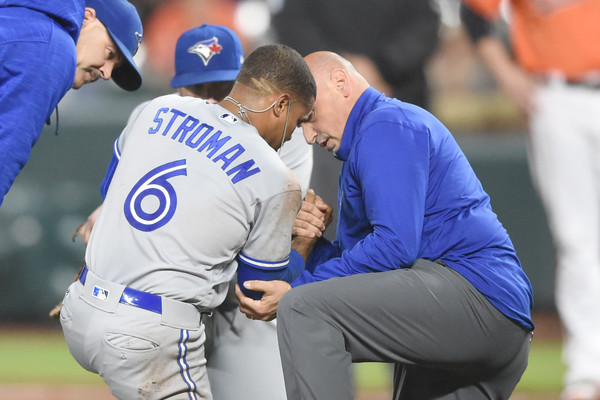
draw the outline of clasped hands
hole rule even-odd
[[[302,207],[297,215],[292,232],[293,236],[292,247],[302,255],[305,261],[312,250],[318,238],[322,236],[324,230],[332,222],[332,208],[319,196],[315,194],[313,190],[309,189],[302,203]],[[243,284],[246,289],[259,291],[264,293],[260,300],[255,300],[244,295],[239,286],[236,283],[236,295],[238,299],[241,312],[251,319],[269,321],[275,318],[279,301],[286,292],[291,289],[290,284],[284,281],[247,281]]]

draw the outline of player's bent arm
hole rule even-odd
[[[245,280],[286,280],[290,281],[296,278],[304,268],[304,262],[301,256],[296,252],[290,252],[291,246],[293,224],[301,204],[300,189],[296,181],[286,180],[281,186],[284,190],[276,194],[263,199],[255,205],[254,212],[255,217],[250,231],[242,249],[238,252],[238,282],[241,286]],[[253,297],[260,298],[261,293],[252,293]],[[284,177],[291,176],[288,171]]]
[[[282,262],[267,262],[254,259],[242,253],[237,256],[238,264],[238,272],[237,277],[239,285],[244,288],[242,290],[246,296],[256,300],[261,299],[263,293],[259,291],[245,289],[244,284],[247,281],[271,281],[278,280],[287,282],[291,282],[301,275],[305,265],[302,255],[295,250],[291,250],[289,257]]]
[[[461,21],[468,36],[474,45],[477,53],[503,90],[524,112],[529,113],[535,108],[534,91],[535,85],[533,80],[525,70],[519,66],[501,40],[494,36],[492,21],[474,11],[462,2],[460,9]]]
[[[515,102],[520,109],[527,113],[533,112],[535,106],[534,94],[535,84],[534,80],[527,71],[522,68],[513,58],[505,46],[500,40],[493,37],[488,37],[480,40],[477,44],[476,48],[479,55],[499,84],[504,92]]]

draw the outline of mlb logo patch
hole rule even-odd
[[[93,296],[101,300],[108,301],[109,291],[103,288],[96,286],[94,286],[93,291]]]
[[[219,118],[231,124],[233,124],[237,122],[238,120],[236,117],[228,113],[226,113],[219,116]]]
[[[201,58],[205,66],[207,66],[209,62],[214,55],[219,54],[223,47],[218,43],[218,39],[215,35],[210,39],[200,41],[195,44],[188,49],[188,53],[196,54]]]

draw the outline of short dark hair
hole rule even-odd
[[[242,65],[237,81],[260,92],[269,92],[276,91],[287,92],[309,108],[316,97],[316,86],[313,76],[301,55],[295,50],[285,45],[280,44],[262,45],[250,53]]]
[[[208,99],[211,98],[217,101],[222,101],[231,91],[234,85],[235,81],[217,81],[215,82],[208,82],[194,85],[186,86],[186,90],[187,89],[194,94],[194,96],[204,99]]]

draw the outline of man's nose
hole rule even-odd
[[[310,144],[314,144],[316,140],[317,134],[316,130],[315,130],[307,124],[303,124],[302,126],[303,132],[306,142]]]
[[[107,61],[100,69],[101,75],[103,79],[108,80],[111,78],[113,70],[114,70],[115,63],[111,61]]]

